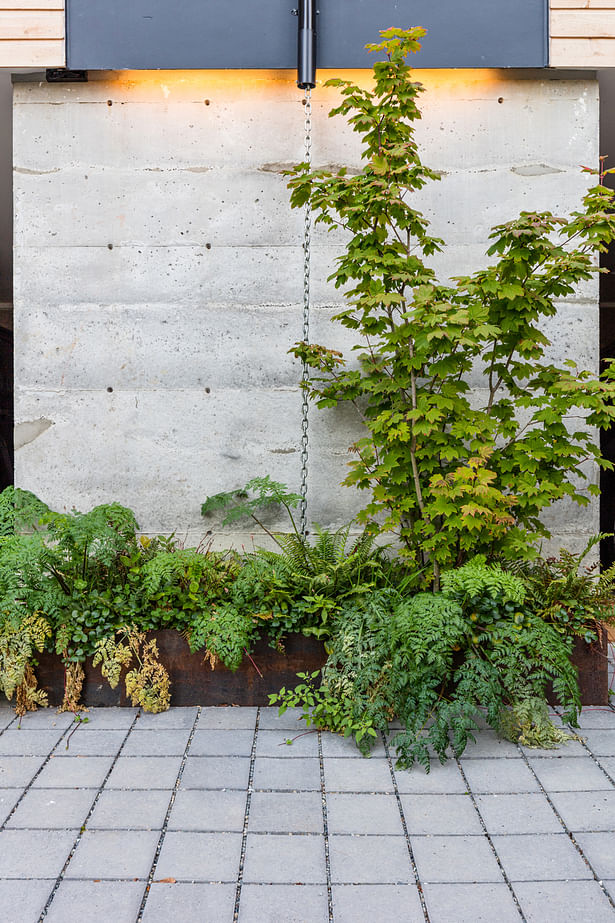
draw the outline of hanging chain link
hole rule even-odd
[[[300,530],[302,535],[307,535],[308,444],[309,404],[308,399],[307,384],[309,380],[309,370],[305,360],[302,365],[302,407],[301,434]],[[304,343],[309,343],[310,299],[311,239],[312,217],[311,206],[308,199],[305,208],[303,252],[304,256],[303,273],[303,325],[302,338]],[[305,91],[304,107],[305,111],[305,160],[309,168],[311,164],[311,91],[308,87]]]

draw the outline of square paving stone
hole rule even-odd
[[[493,731],[482,730],[474,733],[475,741],[469,740],[466,747],[461,756],[462,759],[477,758],[494,758],[498,757],[521,758],[522,756],[516,744],[502,738]]]
[[[503,882],[491,883],[424,883],[424,895],[431,920],[435,923],[446,923],[452,921],[461,923],[519,923],[520,914],[508,886]],[[541,923],[546,923],[546,918]]]
[[[135,730],[140,730],[151,729],[155,730],[170,729],[181,729],[185,728],[192,729],[198,713],[198,707],[176,707],[174,706],[164,712],[156,714],[141,712],[135,726]]]
[[[37,923],[44,908],[55,882],[51,880],[43,880],[30,879],[26,880],[0,880],[0,908],[3,908],[3,923]]]
[[[377,757],[372,760],[351,760],[344,758],[329,758],[324,760],[325,787],[327,791],[352,792],[394,792],[394,787],[388,761]]]
[[[612,784],[600,768],[588,755],[585,759],[563,757],[554,759],[530,759],[530,764],[537,775],[542,785],[548,792],[565,791],[584,791],[612,789]]]
[[[0,789],[0,825],[3,825],[21,796],[23,790],[19,789]]]
[[[565,792],[552,794],[551,799],[570,831],[615,831],[615,790],[607,792]]]
[[[74,735],[70,739],[68,752],[65,748],[64,741],[57,750],[68,756],[115,756],[122,746],[127,734],[126,730],[84,730],[84,726],[80,726]]]
[[[599,764],[607,773],[615,783],[615,757],[597,757]]]
[[[588,757],[588,751],[579,740],[568,740],[567,742],[559,744],[556,749],[532,747],[521,745],[520,749],[527,758],[547,758],[556,759],[562,757],[569,758]]]
[[[241,757],[188,757],[185,764],[180,787],[184,789],[200,789],[221,790],[234,789],[245,790],[248,784],[250,769],[250,759]]]
[[[278,707],[262,707],[260,710],[259,727],[259,731],[268,729],[275,730],[289,730],[298,733],[309,729],[304,720],[299,720],[304,711],[299,708],[288,708],[280,717]]]
[[[249,883],[326,884],[324,837],[315,835],[290,835],[248,833],[247,840],[243,881]]]
[[[8,709],[4,708],[0,710],[0,730],[5,729],[15,722],[16,725],[18,723],[18,719],[13,709]]]
[[[615,756],[615,730],[611,729],[590,729],[582,731],[582,735],[589,750],[596,756]]]
[[[112,757],[98,757],[54,756],[45,766],[38,777],[33,781],[33,788],[94,788],[98,789],[106,777],[113,762]]]
[[[606,889],[611,898],[611,899],[615,901],[615,879],[613,880],[603,880],[603,885]]]
[[[412,883],[400,885],[374,884],[351,885],[345,884],[332,886],[334,920],[338,923],[359,923],[359,921],[381,921],[387,923],[424,923],[424,917],[416,884]]]
[[[241,853],[242,835],[238,833],[210,833],[178,832],[168,831],[165,837],[155,872],[155,878],[160,880],[172,877],[178,880],[221,882],[237,882]]]
[[[574,836],[599,879],[607,879],[615,875],[615,832],[603,833],[580,832]]]
[[[430,772],[426,773],[420,765],[416,765],[410,770],[395,769],[395,776],[399,792],[404,793],[445,794],[463,794],[466,790],[467,786],[456,763],[452,760],[442,765],[436,760],[432,760],[430,764]]]
[[[256,721],[257,709],[250,707],[238,707],[216,706],[216,707],[203,707],[197,723],[197,729],[218,729],[225,730],[244,729],[254,731]],[[268,711],[268,709],[262,709],[260,713]]]
[[[585,879],[593,877],[590,871],[568,836],[564,832],[560,834],[494,835],[492,841],[503,867],[511,881],[545,881],[552,880]]]
[[[166,790],[174,788],[182,762],[182,756],[164,757],[126,757],[120,756],[117,760],[106,784],[105,789],[162,789]]]
[[[329,923],[328,899],[327,888],[323,885],[271,885],[243,884],[241,892],[239,923],[304,923]]]
[[[332,793],[327,795],[328,833],[347,834],[363,834],[404,835],[403,827],[396,795],[386,794],[354,794]]]
[[[44,708],[32,712],[28,712],[18,720],[22,730],[43,729],[51,730],[58,729],[62,730],[75,723],[75,719],[73,713],[60,713],[54,708]]]
[[[23,787],[27,786],[45,761],[45,756],[29,756],[25,757],[15,756],[0,757],[0,786],[4,788],[17,787]]]
[[[96,921],[113,921],[113,923],[135,923],[143,896],[144,882],[110,881],[76,881],[62,880],[45,918],[50,923],[82,923],[87,920]]]
[[[152,865],[159,838],[159,832],[139,831],[116,831],[86,830],[83,834],[74,854],[68,866],[65,877],[69,879],[82,878],[97,879],[135,878],[147,879]]]
[[[328,732],[322,732],[322,748],[324,757],[333,757],[361,759],[365,758],[357,746],[353,737],[345,737],[341,735]],[[382,738],[379,735],[369,753],[369,758],[386,757],[386,752]]]
[[[584,730],[595,729],[611,729],[615,730],[615,709],[611,709],[606,707],[586,707],[582,709],[579,719],[579,726],[581,730],[576,732],[581,734]]]
[[[289,743],[293,738],[283,731],[271,730],[259,731],[257,738],[256,757],[286,758],[307,757],[318,757],[318,733],[308,733]]]
[[[321,784],[319,760],[315,758],[296,758],[291,760],[285,759],[262,758],[255,760],[253,783],[254,789],[265,789],[287,791],[320,791]]]
[[[540,791],[538,783],[524,761],[513,759],[490,760],[486,759],[472,759],[464,762],[463,769],[471,789],[474,794],[487,793],[513,793],[536,792]]]
[[[34,788],[27,792],[13,815],[7,823],[8,828],[70,829],[78,829],[84,823],[97,792],[93,789],[66,790]]]
[[[133,723],[138,712],[138,708],[124,707],[99,707],[90,709],[82,715],[89,720],[80,725],[80,729],[85,731],[106,729],[111,730],[128,730]]]
[[[0,878],[56,878],[62,870],[76,837],[75,831],[53,830],[5,830],[0,833]]]
[[[246,793],[242,791],[205,791],[183,790],[178,792],[170,815],[168,830],[191,830],[205,832],[243,832],[246,804]]]
[[[132,730],[122,750],[122,756],[126,757],[135,756],[183,756],[185,751],[190,733],[189,727],[184,729]]]
[[[482,835],[483,831],[478,814],[469,795],[442,795],[415,794],[401,796],[408,834],[454,835],[452,834]]]
[[[488,794],[476,796],[478,807],[488,832],[494,834],[562,833],[562,826],[544,794],[527,793],[529,794]]]
[[[190,756],[228,757],[233,756],[250,757],[252,749],[254,736],[253,732],[249,730],[212,730],[207,729],[196,731],[192,740],[190,751]]]
[[[422,882],[503,882],[503,876],[487,839],[485,836],[412,836],[411,843],[419,876]]]
[[[51,729],[43,729],[21,730],[10,728],[0,736],[0,755],[33,756],[48,755],[54,748],[64,733],[63,728]]]
[[[331,882],[337,883],[362,884],[412,883],[415,881],[405,837],[385,836],[361,836],[332,834],[329,838],[329,848],[331,871]]]
[[[251,799],[249,821],[249,832],[294,833],[323,833],[323,806],[320,792],[253,792]]]
[[[161,830],[168,810],[171,793],[165,790],[133,791],[104,790],[101,794],[92,815],[87,824],[88,829],[132,829]]]
[[[525,917],[528,923],[546,923],[552,921],[559,923],[578,923],[584,921],[595,923],[611,923],[615,917],[615,912],[597,882],[593,881],[522,882],[514,884],[514,889]]]
[[[229,923],[233,918],[236,890],[235,884],[211,884],[178,882],[174,883],[159,883],[154,880],[149,892],[143,916],[143,923],[166,923],[179,917],[180,923]]]

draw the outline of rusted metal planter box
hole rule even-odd
[[[266,640],[258,641],[251,655],[253,663],[247,656],[238,670],[233,672],[219,664],[214,671],[204,660],[204,652],[191,653],[187,643],[179,632],[172,630],[163,630],[150,633],[157,641],[161,661],[169,673],[171,684],[171,702],[172,706],[215,705],[232,704],[245,706],[268,705],[268,694],[279,691],[282,686],[293,687],[297,684],[296,673],[319,670],[326,660],[323,643],[299,634],[290,635],[285,640],[283,654],[270,647]],[[94,668],[89,659],[85,665],[85,681],[82,696],[83,703],[88,706],[126,706],[131,704],[126,695],[123,677],[116,689],[111,689],[98,667]],[[39,656],[39,664],[36,671],[40,687],[47,691],[50,705],[61,705],[64,689],[64,670],[59,656],[45,653]]]
[[[296,633],[287,637],[283,653],[275,651],[264,639],[257,643],[252,654],[253,664],[247,656],[238,670],[233,672],[219,664],[214,671],[204,660],[203,651],[193,654],[179,631],[163,630],[152,633],[158,643],[160,658],[169,673],[171,681],[171,702],[173,706],[212,705],[241,705],[245,706],[268,705],[268,694],[277,692],[282,686],[295,687],[297,672],[312,672],[321,668],[326,658],[323,643]],[[607,631],[602,629],[600,643],[591,646],[577,639],[572,660],[578,668],[581,698],[584,705],[607,705],[609,685]],[[85,666],[85,681],[82,699],[87,706],[125,706],[131,704],[126,696],[123,679],[114,691],[96,668],[88,661]],[[40,686],[48,692],[50,705],[59,705],[63,699],[64,671],[60,658],[51,654],[42,654],[36,671]]]
[[[609,672],[608,649],[608,635],[606,627],[602,627],[599,634],[599,641],[590,645],[579,638],[576,639],[573,651],[572,661],[578,669],[578,678],[582,705],[609,705]],[[557,700],[551,695],[548,700],[553,704],[557,704]]]

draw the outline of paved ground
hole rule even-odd
[[[573,742],[558,751],[524,751],[484,730],[460,761],[434,765],[431,774],[397,771],[383,742],[370,760],[361,759],[351,743],[327,734],[308,734],[287,745],[284,740],[302,731],[292,714],[277,718],[277,710],[240,708],[176,708],[156,717],[128,709],[99,709],[69,738],[71,717],[48,710],[26,716],[20,728],[7,707],[0,716],[0,923],[32,923],[41,919],[55,923],[157,923],[197,921],[275,923],[368,923],[418,921],[437,923],[532,921],[546,923],[615,921],[615,709],[594,709],[583,712],[583,743]]]

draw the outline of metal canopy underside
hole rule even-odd
[[[293,69],[296,65],[296,18],[290,14],[294,0],[235,0],[226,3],[219,0],[82,0],[67,0],[67,64],[70,69],[104,70],[109,69]],[[547,65],[547,0],[358,0],[320,0],[318,65],[322,68],[369,68],[371,56],[364,50],[365,43],[377,40],[379,30],[393,25],[403,27],[423,25],[428,31],[415,66],[427,68],[469,67],[543,67]]]

